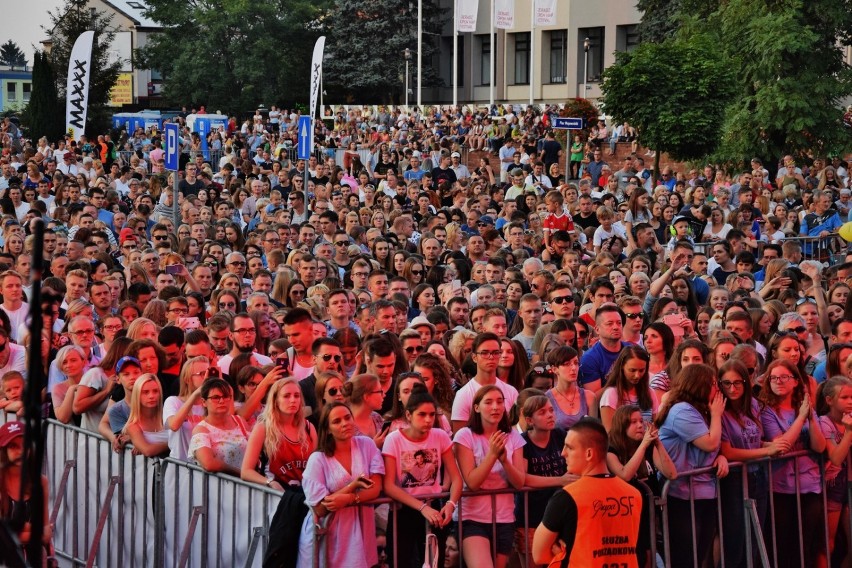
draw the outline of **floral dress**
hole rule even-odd
[[[248,441],[248,432],[245,421],[240,416],[230,416],[237,427],[229,429],[221,429],[210,424],[206,420],[201,422],[198,426],[204,426],[208,432],[197,432],[192,435],[189,447],[188,455],[194,458],[197,450],[205,447],[211,449],[217,459],[238,470],[240,470]]]

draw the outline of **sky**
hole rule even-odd
[[[27,57],[29,64],[32,65],[34,50],[33,45],[40,47],[40,41],[46,38],[41,26],[46,26],[50,21],[47,13],[53,11],[62,4],[62,0],[30,0],[26,1],[12,0],[0,0],[0,7],[3,15],[0,19],[0,44],[4,43],[10,39],[18,44]]]

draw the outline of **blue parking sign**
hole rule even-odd
[[[164,149],[165,153],[165,169],[172,171],[178,171],[179,167],[179,130],[177,124],[171,123],[165,124],[165,145]]]

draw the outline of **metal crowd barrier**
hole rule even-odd
[[[773,471],[771,465],[794,459],[794,474],[796,493],[798,527],[803,527],[799,464],[797,458],[809,455],[818,461],[820,468],[820,485],[823,508],[824,546],[823,550],[830,561],[831,553],[829,545],[828,522],[824,456],[801,450],[775,458],[766,458],[745,463],[730,462],[729,467],[729,476],[738,476],[741,482],[743,499],[741,511],[743,517],[741,526],[745,528],[745,561],[747,566],[778,567],[778,544],[781,539],[798,539],[800,566],[812,565],[816,560],[804,557],[803,535],[800,529],[796,535],[778,535],[773,521],[775,509],[775,495],[772,490]],[[749,494],[748,467],[756,465],[765,468],[768,491],[768,504],[764,519],[760,518],[755,496]],[[663,548],[660,553],[667,568],[673,567],[670,556],[671,540],[671,530],[669,523],[668,497],[672,481],[666,481],[660,497],[656,499],[656,506],[661,509]],[[678,473],[678,480],[688,479],[690,493],[691,541],[694,564],[701,567],[703,559],[697,557],[697,537],[695,529],[695,503],[693,483],[697,475],[715,474],[714,466]],[[717,535],[720,545],[721,554],[718,565],[725,568],[725,527],[722,521],[724,496],[721,483],[716,478]],[[852,484],[847,484],[847,490],[852,497]],[[852,542],[852,535],[846,534],[847,542]],[[764,527],[768,528],[768,534],[764,534]],[[843,530],[840,523],[837,530]]]
[[[234,477],[209,473],[194,465],[169,458],[159,459],[133,455],[130,447],[117,454],[99,434],[50,420],[47,425],[45,474],[48,478],[49,516],[53,525],[56,556],[64,561],[63,565],[173,568],[196,567],[260,567],[269,539],[269,524],[277,508],[281,493]]]
[[[782,240],[782,244],[785,242],[793,242],[801,245],[803,260],[814,260],[832,265],[844,262],[849,244],[836,234],[824,238],[816,237],[787,237]]]
[[[50,522],[54,525],[56,555],[72,566],[152,566],[156,568],[183,568],[188,566],[259,567],[270,539],[269,526],[282,493],[226,475],[211,474],[196,466],[168,458],[155,460],[133,455],[129,448],[117,454],[99,434],[50,420],[48,424],[45,472],[48,478]],[[811,454],[805,450],[776,458],[730,464],[730,476],[739,476],[742,487],[742,510],[747,566],[778,566],[778,544],[783,539],[798,538],[801,565],[806,565],[802,535],[777,535],[773,521],[775,502],[772,492],[773,464]],[[642,483],[643,496],[654,504],[649,509],[650,542],[645,543],[649,548],[653,565],[660,556],[667,567],[672,566],[670,559],[669,493],[672,482],[666,481],[658,498]],[[766,468],[769,491],[766,518],[760,520],[754,495],[749,494],[747,466],[757,464]],[[500,494],[522,495],[526,512],[531,488],[463,492],[458,511],[462,517],[466,498],[490,495],[494,504]],[[820,465],[824,534],[823,549],[829,558],[828,520],[824,458],[816,455]],[[723,487],[718,483],[716,497],[718,521],[717,534],[724,552],[725,527],[722,519]],[[385,497],[360,506],[390,505],[389,523],[396,525],[400,505]],[[678,480],[688,480],[691,496],[695,476],[714,472],[713,467],[678,473]],[[325,553],[321,530],[314,549],[315,559]],[[693,521],[692,546],[695,551],[695,500],[690,498],[690,512]],[[797,494],[798,525],[803,523],[801,497]],[[521,559],[521,566],[533,566],[529,551]],[[799,462],[794,462],[795,488],[799,488]],[[662,546],[657,556],[657,526],[661,526]],[[492,503],[492,532],[496,535],[496,507]],[[394,557],[399,558],[396,536],[386,546],[393,547]],[[459,523],[456,532],[460,543],[464,533]],[[0,411],[0,424],[10,419]],[[446,498],[447,493],[427,497]],[[724,553],[719,566],[725,567]],[[852,483],[846,489],[852,495]],[[847,512],[852,526],[852,512]]]

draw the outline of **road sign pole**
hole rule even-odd
[[[173,215],[174,223],[174,230],[176,235],[179,233],[180,215],[178,203],[179,199],[179,168],[173,172],[173,207],[174,211]]]
[[[180,220],[178,200],[179,202],[179,181],[178,177],[180,166],[179,162],[180,158],[179,131],[178,125],[174,123],[167,123],[164,128],[165,132],[165,169],[173,172],[173,218],[175,235],[177,234]]]
[[[565,154],[565,178],[567,183],[569,173],[570,161],[570,149],[572,141],[572,130],[582,130],[583,126],[583,118],[555,117],[553,118],[552,129],[566,130],[566,143],[563,151]]]

